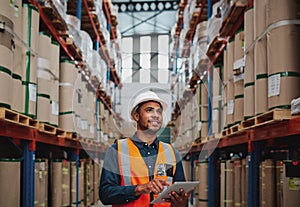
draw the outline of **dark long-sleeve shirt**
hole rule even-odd
[[[139,196],[134,196],[135,192],[136,185],[130,186],[121,186],[121,180],[118,161],[117,149],[117,145],[116,143],[107,149],[106,154],[104,160],[104,164],[101,176],[99,190],[99,197],[103,204],[124,204],[139,198]],[[158,152],[158,144],[159,142],[157,138],[149,147],[145,142],[139,141],[135,134],[131,139],[138,148],[149,170],[149,175],[153,178],[155,164]],[[175,154],[176,158],[176,170],[173,176],[173,181],[185,181],[185,178],[180,155],[176,149],[174,149]]]

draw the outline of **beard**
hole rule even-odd
[[[145,124],[141,122],[139,122],[139,129],[149,134],[153,134],[153,135],[157,133],[161,128],[161,126],[162,126],[160,121],[154,121],[158,123],[154,125],[158,125],[156,126],[152,126],[152,121],[148,120],[150,121],[146,121],[148,122]]]

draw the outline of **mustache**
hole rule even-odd
[[[148,120],[148,122],[154,122],[161,123],[161,121],[157,120]]]

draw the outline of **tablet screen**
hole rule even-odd
[[[180,192],[178,191],[182,188],[185,192],[188,192],[194,189],[200,182],[198,181],[187,181],[185,182],[175,182],[170,186],[167,187],[164,191],[159,194],[157,198],[152,201],[151,204],[158,203],[167,202],[162,199],[169,199],[169,195],[167,195],[173,191]]]

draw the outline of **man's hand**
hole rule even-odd
[[[152,193],[157,194],[163,191],[164,187],[165,186],[169,186],[170,184],[170,183],[162,179],[158,178],[156,178],[145,184],[137,185],[136,189],[135,190],[135,196],[138,196],[142,194],[148,194]]]
[[[169,194],[171,205],[173,207],[186,207],[187,205],[188,200],[190,195],[190,193],[185,193],[183,189],[180,189],[180,192],[178,193],[174,191],[173,191]]]

